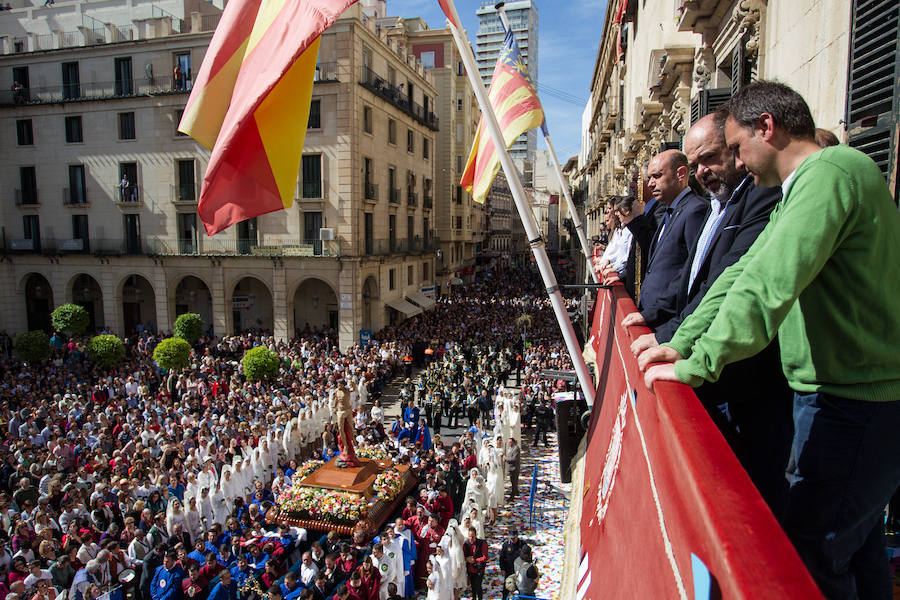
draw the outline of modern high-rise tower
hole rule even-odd
[[[536,3],[532,0],[514,0],[505,4],[504,9],[517,40],[522,57],[528,67],[529,73],[536,86],[539,82],[538,71],[538,11]],[[485,86],[489,86],[491,78],[504,38],[503,28],[493,0],[483,0],[480,7],[476,12],[479,22],[476,45],[477,60],[480,74]],[[530,182],[536,147],[537,131],[532,129],[518,138],[511,147],[511,154],[514,159],[524,161],[523,169],[526,182]]]

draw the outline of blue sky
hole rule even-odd
[[[539,84],[560,90],[578,98],[581,104],[575,104],[552,97],[546,93],[540,94],[552,138],[561,163],[579,151],[581,114],[590,92],[589,87],[603,24],[606,0],[536,0],[539,17]],[[432,29],[445,27],[445,18],[436,0],[387,0],[387,11],[390,16],[422,17]],[[481,4],[480,0],[455,0],[457,9],[473,43],[477,32],[477,18],[475,11]],[[539,141],[538,147],[543,148],[543,142]]]

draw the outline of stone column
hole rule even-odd
[[[156,317],[157,321],[156,326],[159,331],[170,331],[174,324],[170,319],[169,310],[169,292],[167,288],[167,280],[164,266],[158,265],[153,268],[151,277],[155,295],[155,299]]]
[[[121,298],[116,289],[116,279],[118,275],[108,265],[101,265],[101,272],[98,283],[101,289],[101,299],[102,297],[104,327],[111,329],[114,334],[120,336],[124,336],[124,317],[121,302]]]
[[[227,291],[225,290],[224,273],[220,262],[217,261],[211,270],[211,288],[214,334],[219,337],[233,333],[230,315],[231,299],[226,297]]]
[[[286,279],[285,269],[282,261],[280,260],[273,260],[273,274],[272,281],[273,303],[273,329],[276,340],[281,341],[287,341],[290,337],[288,321],[288,305]]]
[[[359,281],[359,262],[343,260],[343,268],[339,271],[338,284],[338,307],[339,311],[338,326],[338,340],[341,351],[345,351],[359,340],[359,331],[362,321],[362,288],[363,282]]]

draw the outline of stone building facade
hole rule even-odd
[[[202,61],[220,11],[208,2],[167,4],[166,14],[156,15],[150,1],[132,0],[128,11],[93,2],[66,3],[65,9],[80,16],[59,16],[61,5],[18,7],[0,13],[0,30],[19,32],[0,41],[0,129],[5,130],[0,158],[2,243],[0,251],[0,328],[12,333],[47,326],[49,310],[67,301],[87,305],[95,328],[126,335],[141,325],[167,330],[182,311],[199,312],[217,335],[250,329],[272,330],[281,339],[306,326],[337,328],[341,348],[358,341],[360,330],[376,330],[428,305],[437,267],[436,208],[450,203],[449,191],[435,186],[435,146],[441,123],[434,110],[438,92],[431,73],[376,25],[378,18],[360,4],[350,8],[322,37],[313,103],[293,207],[243,222],[211,238],[203,234],[195,212],[209,151],[175,130],[195,73]],[[74,22],[106,24],[92,30]]]
[[[800,0],[796,2],[763,2],[759,0],[626,0],[608,3],[591,86],[591,97],[583,121],[583,148],[571,180],[585,193],[589,236],[599,233],[604,202],[610,195],[636,193],[639,167],[660,150],[680,147],[682,137],[691,123],[708,113],[753,79],[776,79],[791,85],[805,97],[819,126],[833,131],[840,139],[869,153],[880,165],[895,193],[897,188],[898,84],[900,77],[898,18],[900,3],[876,0]]]

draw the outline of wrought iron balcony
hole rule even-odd
[[[399,87],[391,84],[368,67],[361,67],[360,84],[412,117],[417,121],[434,131],[439,131],[439,118],[432,112],[427,112],[423,106],[412,101],[408,94]]]

